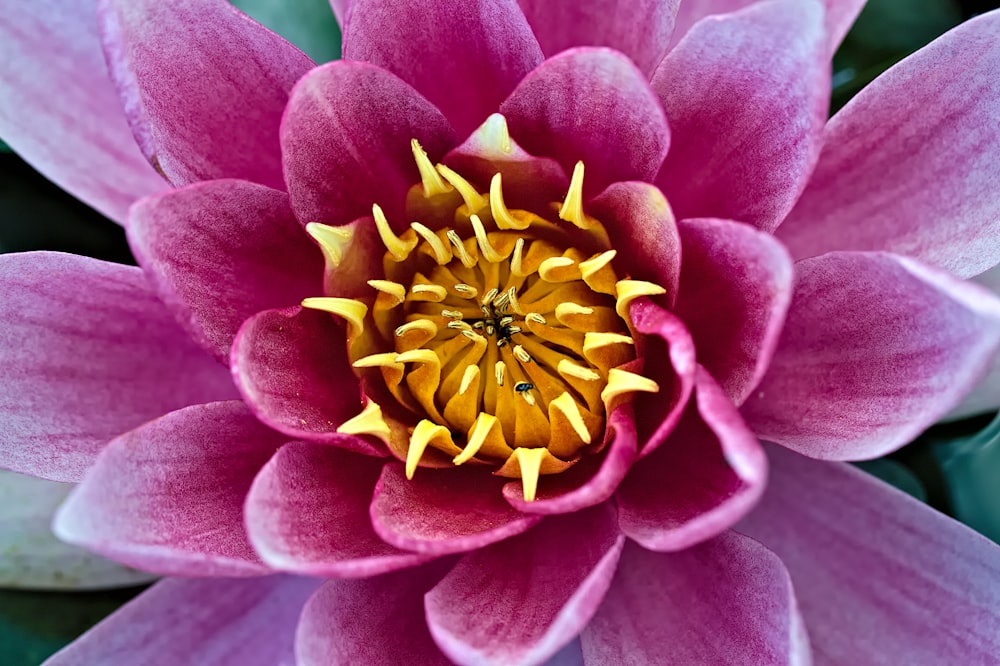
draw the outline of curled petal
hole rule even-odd
[[[796,285],[786,323],[768,373],[744,405],[742,412],[753,430],[764,439],[776,442],[813,457],[832,459],[864,459],[883,455],[906,443],[953,408],[985,370],[1000,341],[1000,302],[988,291],[906,258],[884,253],[836,252],[796,263]]]
[[[1000,199],[994,195],[1000,166],[1000,80],[995,76],[1000,64],[1000,10],[968,21],[879,76],[827,124],[825,147],[808,188],[777,234],[798,259],[836,250],[885,250],[911,256],[967,278],[1000,263]]]
[[[121,96],[126,115],[141,149],[156,169],[176,185],[219,178],[240,178],[283,189],[277,129],[293,83],[314,65],[310,59],[289,43],[222,0],[206,0],[195,3],[163,3],[152,0],[98,0],[102,37],[109,69]]]

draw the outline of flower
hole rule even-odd
[[[859,6],[769,0],[713,16],[696,2],[658,2],[634,3],[640,22],[603,1],[569,4],[487,0],[426,3],[362,0],[343,8],[346,61],[313,68],[302,54],[225,4],[106,1],[98,7],[104,50],[131,129],[148,162],[176,188],[133,204],[126,227],[142,271],[53,253],[4,256],[6,354],[4,466],[56,480],[81,481],[55,520],[59,535],[133,566],[172,575],[55,658],[52,663],[216,661],[330,663],[540,663],[558,652],[593,663],[802,663],[812,651],[835,662],[869,662],[889,653],[902,662],[987,661],[995,652],[997,549],[970,531],[833,460],[874,457],[900,446],[957,404],[1000,341],[1000,303],[960,279],[996,265],[996,200],[989,192],[1000,134],[980,118],[997,108],[997,12],[972,21],[891,70],[827,124],[830,53]],[[27,79],[3,107],[4,136],[57,178],[113,214],[160,185],[125,146],[107,81],[88,87],[80,105],[16,114],[38,82]],[[38,21],[13,8],[12,50],[30,47]],[[45,118],[69,110],[115,125],[66,123],[63,135],[43,132]],[[964,619],[960,632],[928,632],[934,608]],[[50,148],[75,142],[88,146],[86,170]],[[83,38],[66,50],[93,59]]]

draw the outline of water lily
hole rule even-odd
[[[58,535],[129,565],[169,576],[54,658],[51,663],[542,663],[756,663],[987,662],[997,651],[1000,550],[973,532],[838,461],[876,457],[901,446],[957,405],[1000,344],[1000,301],[966,279],[999,263],[997,200],[988,187],[998,168],[997,108],[998,12],[970,21],[888,72],[827,123],[830,56],[861,4],[806,1],[637,3],[472,1],[333,3],[344,23],[344,61],[317,67],[293,47],[223,2],[52,2],[59,14],[5,6],[4,62],[37,63],[44,76],[4,71],[0,134],[56,181],[126,224],[139,269],[50,253],[3,256],[3,434],[0,465],[48,479],[80,483],[55,518]],[[55,36],[62,46],[46,58],[27,58]],[[99,65],[97,25],[111,78]]]

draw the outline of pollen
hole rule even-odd
[[[657,383],[640,372],[629,305],[636,299],[665,293],[661,286],[633,278],[616,265],[617,254],[601,221],[588,213],[584,193],[585,165],[577,163],[564,198],[532,209],[511,205],[534,198],[504,187],[502,172],[482,180],[433,162],[415,139],[410,145],[420,177],[407,198],[407,219],[389,220],[378,202],[373,204],[371,223],[385,250],[380,273],[368,281],[370,297],[341,298],[333,293],[303,300],[302,306],[327,312],[346,323],[349,359],[367,388],[363,411],[337,428],[340,433],[380,438],[402,462],[410,479],[423,467],[476,466],[496,475],[520,480],[526,502],[545,495],[545,476],[562,473],[587,456],[599,456],[605,451],[607,416],[638,394],[659,391]],[[340,263],[352,240],[346,231],[316,223],[308,227],[330,266]]]

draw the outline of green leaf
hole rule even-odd
[[[320,64],[341,58],[341,32],[328,0],[296,0],[292,2],[285,0],[231,0],[232,4],[295,45]]]
[[[1000,543],[1000,473],[1000,414],[983,431],[971,437],[951,442],[935,444],[934,451],[946,480],[953,513],[956,518],[996,542]]]
[[[874,460],[853,463],[858,467],[870,474],[909,494],[919,500],[927,502],[927,495],[925,489],[915,474],[902,464],[893,460],[883,458]]]

